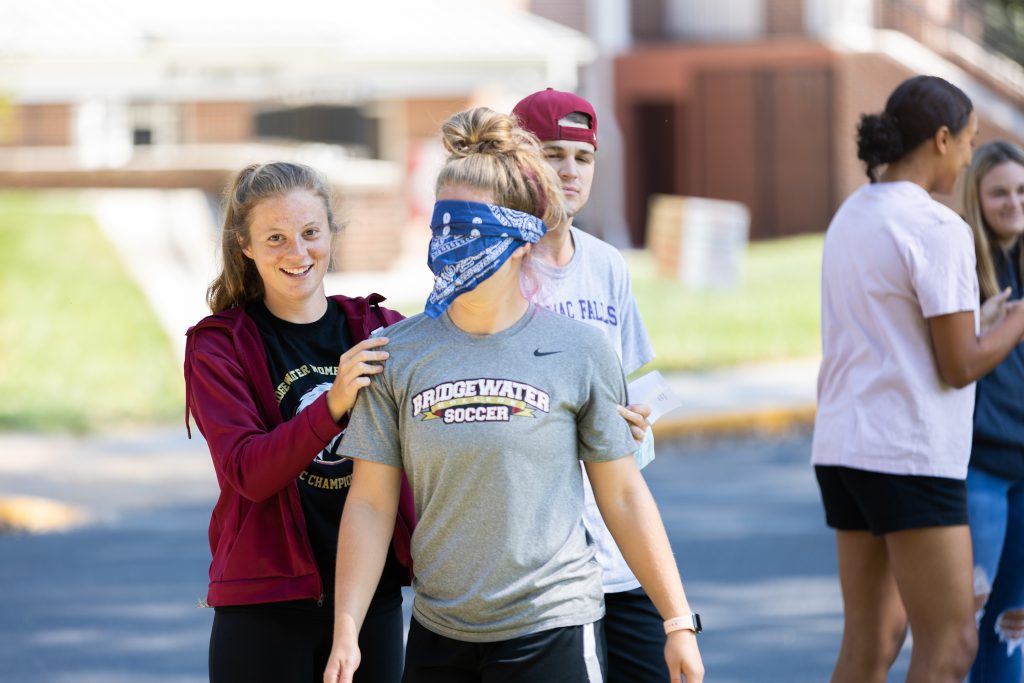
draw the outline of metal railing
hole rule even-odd
[[[1024,0],[960,0],[941,10],[932,9],[926,0],[880,0],[880,27],[895,29],[906,33],[939,52],[949,52],[949,47],[944,37],[947,31],[953,31],[970,39],[990,51],[998,53],[1024,66]]]

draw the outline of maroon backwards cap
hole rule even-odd
[[[557,140],[567,140],[591,143],[597,150],[597,117],[592,105],[586,100],[572,93],[555,90],[549,87],[545,90],[536,92],[520,101],[511,112],[519,119],[522,127],[536,135],[541,142]],[[578,112],[589,116],[591,124],[589,128],[583,128],[559,125],[559,120],[574,112]]]

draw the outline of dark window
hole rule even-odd
[[[275,138],[346,145],[360,149],[371,158],[378,158],[377,130],[379,125],[376,119],[366,116],[361,108],[345,106],[324,106],[319,105],[263,112],[256,116],[257,136]]]

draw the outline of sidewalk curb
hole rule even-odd
[[[666,439],[684,436],[733,436],[747,434],[780,434],[795,428],[812,427],[816,412],[816,403],[791,406],[770,406],[758,409],[720,412],[697,415],[680,415],[674,418],[672,414],[666,415],[653,426],[653,432],[656,438]]]
[[[26,496],[0,496],[0,533],[47,533],[66,530],[84,523],[88,516],[77,507],[55,500]]]

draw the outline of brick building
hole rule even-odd
[[[579,66],[594,57],[593,43],[580,32],[523,11],[515,0],[393,0],[371,3],[294,0],[271,14],[241,0],[179,0],[171,10],[150,10],[147,4],[124,0],[89,3],[76,0],[52,0],[45,3],[21,3],[0,22],[0,187],[196,187],[216,195],[233,171],[249,162],[283,158],[307,162],[330,173],[349,223],[337,250],[340,269],[372,270],[385,266],[403,247],[412,222],[421,229],[432,191],[429,181],[438,160],[437,127],[449,114],[476,103],[510,107],[521,94],[547,85],[576,89]]]
[[[645,242],[648,197],[656,192],[742,201],[751,211],[751,237],[755,239],[823,230],[840,201],[866,179],[854,147],[855,126],[860,113],[880,110],[893,86],[916,72],[943,76],[967,91],[982,119],[982,138],[1019,138],[1024,128],[1024,71],[1018,61],[1024,54],[1019,41],[994,24],[989,0],[621,0],[628,24],[603,87],[608,88],[623,141],[620,151],[622,205],[632,244]],[[595,16],[609,11],[597,0],[531,0],[533,11],[593,34]]]

